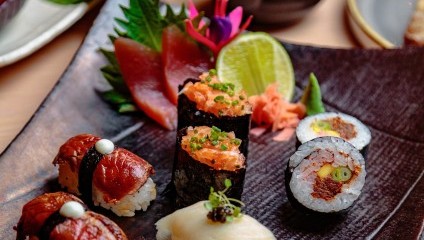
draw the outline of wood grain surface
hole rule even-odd
[[[288,202],[284,187],[284,169],[288,159],[295,150],[295,139],[284,143],[272,142],[271,134],[251,138],[249,155],[243,199],[247,205],[246,212],[271,229],[278,239],[416,239],[421,237],[424,217],[423,175],[424,171],[424,83],[424,48],[411,48],[400,50],[347,50],[325,49],[285,44],[294,64],[297,82],[296,99],[307,82],[307,77],[311,71],[315,72],[320,82],[327,109],[346,113],[357,117],[370,127],[373,137],[368,154],[366,185],[361,196],[348,214],[341,218],[323,219],[310,218],[295,211]],[[57,169],[51,164],[60,145],[73,135],[85,132],[108,138],[148,160],[156,168],[156,174],[153,178],[158,187],[159,197],[145,213],[140,212],[131,218],[120,218],[105,210],[93,209],[106,215],[118,223],[131,239],[154,239],[156,231],[154,225],[158,219],[171,212],[170,199],[163,191],[170,180],[176,133],[165,131],[142,114],[128,115],[119,115],[100,99],[96,91],[107,87],[98,70],[106,61],[95,49],[107,43],[107,34],[111,32],[113,18],[119,11],[115,2],[108,1],[71,65],[24,130],[0,157],[0,239],[14,239],[16,234],[12,228],[20,218],[22,205],[40,193],[58,190]]]

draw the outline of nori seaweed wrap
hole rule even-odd
[[[232,184],[231,188],[226,192],[227,196],[232,198],[241,199],[243,188],[246,168],[245,157],[238,148],[241,143],[240,139],[236,138],[232,132],[228,133],[214,127],[199,126],[184,128],[177,132],[177,141],[172,182],[175,188],[176,196],[176,203],[177,207],[184,207],[208,198],[211,186],[216,190],[221,190],[225,188],[224,183],[225,179],[231,180]]]
[[[234,93],[234,85],[230,83],[221,83],[214,77],[204,74],[199,79],[187,79],[183,85],[179,87],[180,92],[178,99],[178,130],[190,126],[215,126],[227,132],[233,131],[237,137],[243,141],[240,147],[240,151],[247,157],[248,152],[249,134],[251,119],[251,106],[247,99],[246,94],[242,91],[238,93]],[[187,88],[194,85],[196,85],[194,90]],[[196,91],[196,93],[191,92]]]

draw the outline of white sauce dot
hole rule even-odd
[[[114,143],[111,141],[107,139],[102,139],[98,141],[97,141],[95,145],[95,149],[100,153],[105,155],[108,154],[112,153],[114,149]]]
[[[70,218],[79,218],[84,215],[85,211],[83,206],[79,202],[73,201],[69,201],[62,205],[59,212],[62,216]]]

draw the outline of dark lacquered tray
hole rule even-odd
[[[245,210],[273,231],[278,239],[356,239],[369,238],[392,239],[415,239],[421,236],[424,217],[424,182],[422,178],[424,169],[424,49],[414,48],[395,50],[365,50],[359,49],[347,50],[327,49],[284,44],[293,60],[297,82],[296,97],[300,95],[300,89],[306,85],[308,76],[311,71],[315,72],[320,81],[326,107],[330,110],[343,112],[357,117],[370,127],[373,138],[368,154],[366,185],[357,203],[345,217],[326,220],[306,217],[296,212],[288,202],[284,187],[284,169],[289,157],[295,150],[295,138],[283,143],[273,142],[270,134],[259,137],[251,137],[249,158],[243,199],[247,206]],[[151,162],[157,171],[154,177],[158,187],[159,197],[145,213],[140,212],[133,218],[119,218],[108,212],[100,210],[119,224],[131,239],[154,239],[156,231],[154,225],[157,220],[172,211],[167,196],[162,193],[170,180],[176,133],[165,131],[142,114],[130,115],[119,115],[100,99],[95,90],[105,88],[105,82],[98,70],[106,61],[96,50],[107,41],[107,34],[112,32],[113,17],[121,13],[115,1],[109,1],[105,5],[84,43],[64,75],[25,128],[0,157],[0,239],[14,239],[16,235],[12,227],[18,222],[22,206],[28,201],[41,193],[58,190],[57,171],[51,163],[60,145],[67,139],[76,134],[86,132],[113,139],[120,145],[133,151]]]

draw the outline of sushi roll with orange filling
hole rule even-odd
[[[369,129],[359,120],[351,116],[341,113],[327,112],[310,116],[302,120],[299,124],[296,130],[297,140],[302,144],[317,137],[330,136],[339,137],[350,143],[362,153],[366,157],[368,146],[371,140],[371,134]]]
[[[225,179],[229,179],[234,185],[226,192],[231,198],[241,199],[246,168],[246,160],[244,155],[240,152],[239,147],[242,142],[233,132],[225,132],[216,127],[199,126],[184,128],[177,133],[177,143],[174,163],[173,178],[172,180],[176,191],[176,203],[178,207],[186,206],[207,198],[209,194],[209,189],[204,186],[210,186],[216,189],[224,189],[223,183]]]
[[[178,98],[178,130],[190,126],[215,126],[227,132],[234,131],[235,135],[244,142],[240,145],[240,149],[246,157],[248,152],[249,133],[251,121],[252,107],[248,101],[246,93],[243,91],[236,92],[234,83],[223,83],[219,81],[214,70],[210,70],[209,73],[204,73],[197,79],[188,79],[183,86],[180,86],[180,92]]]
[[[288,197],[293,206],[307,213],[324,213],[322,214],[345,212],[357,200],[360,195],[365,182],[365,178],[366,174],[364,158],[356,148],[341,138],[333,137],[316,138],[301,145],[295,153],[290,158],[285,175],[285,184]]]
[[[77,195],[81,195],[86,202],[109,209],[119,216],[134,216],[136,210],[146,210],[152,200],[156,199],[156,190],[154,182],[150,177],[154,172],[153,167],[146,161],[140,157],[125,149],[117,147],[109,140],[100,138],[89,134],[81,134],[71,138],[61,146],[58,153],[52,164],[59,165],[59,183],[70,192]]]
[[[62,192],[48,193],[39,196],[24,205],[20,219],[16,228],[17,234],[16,240],[22,240],[27,238],[43,240],[46,239],[70,240],[75,239],[107,239],[126,240],[127,238],[124,232],[111,220],[104,216],[87,210],[80,199],[70,194]]]

